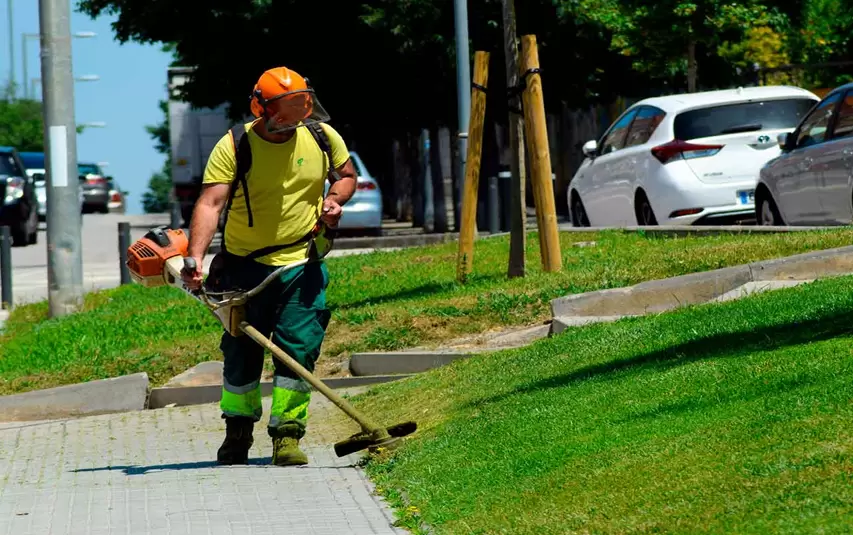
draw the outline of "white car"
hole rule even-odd
[[[755,220],[754,193],[760,170],[765,163],[779,155],[778,134],[792,131],[820,98],[803,88],[783,86],[762,86],[648,98],[633,104],[608,129],[599,142],[589,141],[582,147],[586,158],[574,176],[567,193],[573,226],[617,227],[639,225],[675,225],[724,224]]]
[[[26,168],[27,175],[33,179],[39,204],[38,215],[39,221],[46,222],[47,212],[47,205],[45,159],[45,154],[41,152],[22,152],[19,153]],[[78,196],[81,212],[84,204],[84,196],[82,186],[78,190]]]

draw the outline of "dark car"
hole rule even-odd
[[[105,176],[101,168],[97,164],[91,163],[79,163],[78,167],[80,182],[84,197],[83,204],[83,213],[92,212],[108,213],[109,209],[112,177]]]
[[[36,244],[38,237],[38,210],[39,206],[33,178],[28,175],[25,167],[16,149],[9,147],[0,147],[0,197],[3,201],[0,207],[0,225],[10,227],[13,245],[18,246]]]

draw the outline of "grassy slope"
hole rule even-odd
[[[397,383],[385,385],[357,398],[359,407],[387,422],[416,419],[422,429],[394,459],[369,465],[370,474],[394,501],[400,488],[408,495],[407,523],[423,520],[439,533],[479,534],[626,533],[839,533],[853,530],[853,401],[851,346],[853,339],[853,279],[845,277],[720,305],[697,307],[663,315],[577,329],[527,348],[473,358]]]
[[[617,231],[561,234],[564,268],[559,274],[543,274],[540,268],[536,233],[529,234],[527,261],[528,275],[522,279],[506,280],[505,273],[508,250],[508,238],[481,240],[476,243],[473,278],[465,285],[455,283],[455,243],[394,252],[336,258],[329,261],[332,280],[328,297],[333,316],[321,362],[333,362],[356,350],[386,350],[444,341],[459,335],[505,326],[532,324],[549,318],[549,301],[560,295],[618,286],[763,259],[846,245],[853,240],[853,229],[840,228],[831,231],[769,235],[733,235],[677,238],[655,238]],[[45,303],[13,310],[6,333],[0,336],[0,395],[146,370],[156,385],[192,365],[205,360],[219,359],[219,326],[203,307],[175,289],[150,290],[134,286],[88,296],[86,313],[47,322]],[[573,243],[595,241],[594,247],[576,247]]]

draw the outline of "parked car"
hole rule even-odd
[[[585,159],[570,184],[568,195],[571,219],[575,226],[605,226],[719,224],[754,221],[754,191],[761,167],[781,152],[775,140],[779,133],[791,131],[820,98],[803,88],[780,86],[764,86],[674,95],[644,99],[629,107],[607,130],[600,140],[588,141],[583,147]]]
[[[853,82],[832,90],[804,117],[792,133],[778,135],[781,154],[766,164],[761,170],[756,192],[756,217],[761,225],[846,225],[853,222],[853,125]]]
[[[108,182],[109,186],[109,195],[108,208],[110,212],[124,214],[126,210],[126,205],[125,198],[123,193],[115,182],[111,177]]]
[[[110,194],[112,177],[106,176],[98,165],[93,163],[78,163],[78,169],[84,198],[83,213],[95,211],[102,213],[109,213]]]
[[[0,147],[0,197],[3,201],[0,211],[0,225],[11,227],[12,245],[21,246],[36,244],[38,240],[38,213],[39,205],[33,178],[29,176],[17,150],[12,147]]]
[[[381,234],[383,208],[381,191],[377,181],[370,173],[359,155],[354,151],[349,152],[357,173],[357,187],[353,197],[346,203],[337,229],[365,231],[377,235]],[[326,181],[326,193],[330,185]]]
[[[47,212],[47,204],[45,160],[45,154],[42,152],[20,152],[20,156],[26,168],[26,173],[34,180],[34,184],[39,205],[38,214],[39,221],[46,222]],[[82,188],[78,188],[78,194],[81,212],[83,205],[83,193]]]

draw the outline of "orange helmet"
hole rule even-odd
[[[264,118],[270,132],[279,132],[294,128],[311,117],[315,110],[316,98],[306,79],[294,71],[285,67],[278,67],[265,71],[260,77],[253,90],[250,105],[252,114],[257,118]]]

